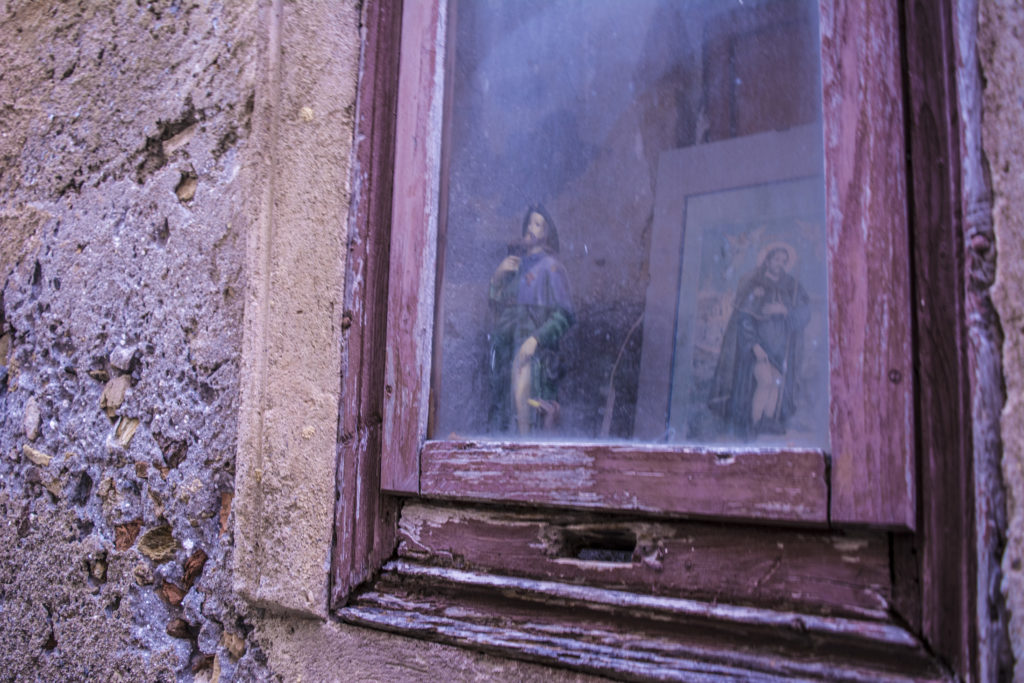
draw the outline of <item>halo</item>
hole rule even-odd
[[[785,268],[787,273],[791,272],[797,260],[797,252],[793,246],[785,242],[779,241],[769,243],[763,246],[758,254],[757,263],[759,266],[764,264],[764,262],[770,252],[780,249],[786,251],[788,258]]]

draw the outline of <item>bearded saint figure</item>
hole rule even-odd
[[[539,427],[552,428],[557,421],[560,409],[557,399],[557,387],[564,370],[558,351],[559,341],[574,321],[568,274],[557,257],[559,247],[557,230],[551,217],[541,205],[534,205],[528,209],[523,221],[521,239],[509,245],[509,255],[501,261],[490,280],[489,299],[494,322],[490,335],[490,354],[489,361],[491,396],[489,423],[491,432],[507,432],[511,421],[520,435]]]
[[[795,260],[795,251],[789,244],[777,243],[767,246],[757,268],[743,280],[737,290],[732,313],[725,330],[720,353],[713,379],[709,403],[710,409],[724,420],[730,432],[745,439],[764,433],[785,434],[787,419],[795,412],[799,372],[803,356],[803,332],[810,319],[809,298],[803,287],[788,271]]]

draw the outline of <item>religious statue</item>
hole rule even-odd
[[[712,381],[709,405],[711,410],[724,420],[729,431],[743,439],[763,434],[785,434],[787,419],[795,412],[800,370],[803,357],[803,332],[810,319],[809,298],[801,284],[788,272],[794,265],[797,253],[791,245],[778,242],[765,247],[754,271],[741,281],[735,296],[733,310],[725,329],[719,357]]]
[[[538,428],[550,429],[557,423],[560,409],[557,399],[558,381],[564,373],[564,364],[558,353],[559,341],[575,320],[567,272],[557,257],[559,249],[558,233],[551,217],[540,204],[528,208],[523,220],[521,238],[509,245],[508,254],[498,266],[490,280],[489,297],[494,323],[489,336],[490,350],[489,362],[491,393],[489,420],[491,432],[508,432],[511,422],[520,435]]]

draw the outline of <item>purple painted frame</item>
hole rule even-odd
[[[831,385],[831,464],[823,452],[814,468],[829,467],[831,476],[817,493],[813,475],[769,482],[774,491],[806,485],[799,497],[821,496],[816,523],[866,524],[907,530],[915,527],[913,379],[908,232],[904,168],[898,12],[892,7],[863,8],[851,3],[821,13],[825,122],[825,162],[829,244]],[[405,8],[399,99],[388,317],[389,350],[386,362],[382,487],[395,494],[423,494],[421,471],[429,407],[439,188],[444,96],[443,56],[445,25],[444,3],[408,3]],[[705,461],[705,450],[685,447],[675,449],[687,472],[706,467],[700,484],[714,487],[714,477],[731,467],[733,450],[722,450],[718,462]],[[668,512],[701,515],[722,513],[685,502],[703,500],[686,478],[676,478],[659,487],[677,490],[680,504]],[[662,456],[639,446],[630,453],[643,471],[654,472]],[[740,509],[739,516],[771,520],[770,506]],[[461,493],[450,478],[443,495],[479,499],[479,488]],[[647,488],[635,486],[639,509],[658,509],[655,500],[645,500]],[[539,480],[533,501],[551,503],[544,492],[555,487]],[[582,446],[559,444],[559,452],[581,452]],[[748,480],[750,490],[764,490],[758,478]],[[792,470],[787,467],[757,474],[761,477]],[[501,500],[501,481],[490,494]],[[877,75],[872,79],[858,78],[863,71]],[[873,121],[870,127],[852,125],[857,121]],[[462,466],[471,455],[462,453]]]
[[[913,366],[905,371],[873,355],[874,368],[841,367],[843,385],[851,389],[896,382],[887,370],[898,369],[901,383],[919,380],[912,431],[898,434],[901,443],[916,435],[917,447],[905,449],[904,473],[920,482],[919,498],[875,508],[880,491],[863,498],[840,485],[834,507],[836,520],[854,520],[861,510],[880,510],[880,523],[919,531],[889,534],[892,593],[885,603],[961,678],[984,681],[998,676],[1006,643],[1006,620],[998,599],[978,587],[998,585],[999,510],[1003,504],[998,472],[1000,387],[999,332],[988,297],[994,255],[988,197],[980,158],[980,87],[975,58],[976,3],[907,1],[897,17],[890,10],[826,3],[824,41],[843,59],[826,66],[827,107],[851,129],[872,129],[879,118],[905,138],[909,162],[903,166],[902,143],[885,148],[885,136],[843,161],[848,168],[830,175],[839,214],[859,216],[862,227],[879,205],[858,203],[855,178],[870,164],[872,148],[895,167],[885,197],[907,184],[911,249],[894,268],[910,279],[906,316],[915,322],[901,333],[913,339]],[[332,555],[333,605],[337,610],[350,599],[353,587],[372,576],[395,547],[399,502],[380,490],[419,492],[417,456],[415,485],[401,485],[393,475],[409,468],[409,452],[418,454],[422,436],[413,431],[406,460],[392,461],[381,449],[384,396],[396,389],[383,379],[382,347],[387,339],[406,344],[418,335],[394,328],[385,336],[388,248],[391,241],[390,185],[395,169],[392,145],[416,146],[424,138],[396,137],[394,84],[397,80],[400,0],[365,5],[367,29],[357,119],[357,158],[349,290],[346,295],[348,331],[339,438],[337,533]],[[898,58],[881,65],[885,87],[873,94],[843,88],[842,73],[856,74],[850,65],[879,46],[879,40],[905,58],[903,74]],[[473,539],[475,524],[461,525],[434,545],[447,557],[476,548],[493,560],[496,553],[485,551],[487,538],[508,537],[525,528],[513,508],[511,525],[488,521],[486,538]],[[839,250],[851,239],[862,275],[879,266],[868,257],[882,255],[882,268],[893,268],[894,254],[856,235],[839,235]],[[837,416],[850,438],[856,426],[884,427],[865,397],[850,415]],[[771,560],[767,548],[763,558],[750,557],[750,578],[733,577],[737,586],[748,586]],[[839,474],[845,486],[856,479],[858,467],[877,465],[877,459],[842,464]],[[885,39],[873,32],[862,13],[887,12]],[[736,525],[734,532],[758,539],[764,530]],[[856,289],[849,305],[872,300],[870,292]],[[855,101],[866,95],[890,100],[862,107]],[[499,557],[489,571],[518,571]],[[833,157],[842,149],[842,137],[829,140]],[[599,531],[611,528],[605,519],[591,522]],[[657,578],[636,579],[657,589]],[[872,312],[857,304],[863,320]],[[908,113],[892,109],[905,101]],[[524,556],[524,568],[539,566]],[[383,487],[375,478],[382,464]],[[513,647],[506,654],[529,656]]]

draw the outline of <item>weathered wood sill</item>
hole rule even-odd
[[[627,680],[752,680],[801,679],[846,681],[913,680],[951,680],[912,633],[893,621],[816,615],[692,600],[460,570],[400,560],[389,562],[376,582],[337,613],[345,622]]]

